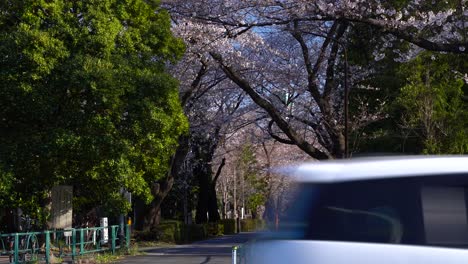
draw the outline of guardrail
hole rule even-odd
[[[0,234],[0,255],[8,255],[11,263],[27,263],[37,261],[45,261],[46,264],[51,263],[52,258],[64,258],[69,257],[74,261],[76,257],[91,253],[109,251],[113,254],[119,249],[123,247],[128,249],[130,245],[130,225],[126,225],[123,230],[124,235],[122,237],[122,227],[117,225],[106,227],[102,227],[84,228],[35,232],[4,234]]]

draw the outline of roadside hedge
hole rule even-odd
[[[223,219],[216,223],[195,224],[185,225],[182,221],[174,220],[163,220],[156,229],[149,231],[138,231],[134,232],[135,238],[140,241],[159,241],[179,244],[202,240],[213,237],[224,235],[232,234],[236,233],[236,219]],[[250,232],[265,229],[265,223],[263,220],[255,219],[245,219],[240,221],[241,223],[241,232]]]
[[[236,220],[234,219],[223,219],[219,222],[222,223],[224,227],[224,235],[235,234],[236,232]]]
[[[265,230],[266,228],[266,223],[264,220],[258,219],[244,219],[240,221],[241,227],[241,232],[251,232]]]

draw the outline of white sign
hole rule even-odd
[[[73,186],[56,186],[52,188],[52,196],[51,194],[52,202],[52,210],[51,214],[52,218],[51,224],[51,228],[58,229],[72,229],[72,210]]]
[[[108,243],[109,238],[108,225],[108,221],[107,217],[103,217],[105,218],[100,218],[100,227],[105,227],[102,230],[101,244],[102,243]]]

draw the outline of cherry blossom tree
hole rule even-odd
[[[245,100],[246,96],[244,92],[233,85],[218,67],[195,52],[191,48],[187,52],[181,63],[172,68],[172,74],[180,78],[180,96],[187,116],[190,122],[190,134],[181,141],[181,146],[186,146],[184,166],[179,166],[175,182],[186,188],[191,188],[188,184],[196,185],[196,222],[200,223],[216,221],[220,218],[218,211],[217,198],[215,187],[218,178],[224,165],[213,166],[213,156],[219,144],[223,139],[229,124],[251,108]],[[183,203],[185,215],[188,215],[190,204],[186,198]],[[188,190],[182,190],[185,198]]]
[[[435,51],[457,53],[467,53],[465,0],[433,4],[417,0],[389,3],[377,0],[321,0],[315,1],[269,0],[255,1],[213,0],[189,1],[173,0],[161,2],[171,14],[175,34],[185,40],[187,48],[185,57],[173,72],[181,80],[181,97],[192,124],[192,131],[212,140],[211,145],[219,153],[206,160],[215,169],[225,157],[226,164],[218,181],[226,189],[231,183],[222,176],[234,166],[226,151],[223,156],[219,150],[231,134],[229,130],[244,122],[248,124],[254,120],[257,127],[276,141],[298,149],[315,159],[330,159],[344,157],[346,153],[346,124],[353,130],[358,130],[385,117],[383,111],[384,99],[371,110],[366,102],[357,100],[360,105],[346,123],[346,85],[353,90],[368,88],[360,83],[373,72],[372,65],[367,66],[348,65],[347,57],[350,39],[355,31],[364,26],[378,32],[379,39],[372,51],[376,60],[381,60],[388,49],[393,49],[402,61],[410,59],[424,49]],[[223,100],[237,101],[236,115],[221,115]],[[238,117],[249,111],[256,111],[255,118],[245,120]],[[224,191],[223,200],[228,199]]]
[[[283,166],[289,166],[309,160],[309,156],[294,145],[283,144],[271,138],[267,131],[262,129],[262,122],[268,122],[264,119],[256,119],[255,115],[261,115],[261,111],[244,116],[243,120],[257,120],[239,129],[231,130],[222,145],[217,149],[216,156],[224,158],[226,165],[217,183],[217,191],[222,196],[223,212],[224,218],[235,218],[241,216],[241,208],[244,208],[245,216],[254,218],[261,217],[274,225],[278,222],[289,203],[292,184],[287,175],[278,173]]]
[[[272,120],[263,129],[270,131],[272,137],[283,143],[296,145],[311,156],[318,159],[326,159],[343,156],[345,149],[343,129],[343,111],[335,111],[343,108],[343,82],[335,80],[343,74],[339,69],[341,62],[339,52],[340,44],[331,40],[342,37],[348,25],[338,22],[328,25],[318,25],[316,30],[327,32],[328,38],[321,42],[317,41],[316,37],[305,32],[302,23],[295,23],[290,27],[272,28],[268,33],[247,32],[234,39],[226,38],[219,36],[224,30],[218,27],[205,27],[201,24],[190,22],[180,22],[178,30],[187,41],[194,44],[189,52],[193,50],[198,53],[201,58],[217,64],[228,78],[244,91]],[[212,38],[204,38],[202,34],[206,34]]]
[[[236,1],[230,0],[200,1],[180,1],[174,0],[166,3],[173,13],[203,21],[207,24],[217,24],[225,27],[227,35],[231,37],[248,31],[258,27],[264,27],[276,25],[287,25],[293,22],[343,21],[366,24],[374,27],[384,32],[412,43],[425,49],[433,51],[442,51],[456,53],[468,53],[467,31],[466,33],[468,11],[466,8],[467,0],[443,1],[426,1],[418,0],[396,1],[391,2],[376,0],[321,0],[315,1],[301,0],[297,1],[289,0],[258,0]]]
[[[407,1],[396,6],[376,1],[266,1],[172,1],[165,3],[172,14],[176,32],[188,42],[189,50],[205,60],[216,62],[226,76],[246,93],[271,119],[266,128],[272,137],[283,143],[295,145],[312,157],[318,159],[326,159],[344,157],[347,151],[346,110],[346,85],[354,88],[370,69],[347,67],[346,52],[347,42],[351,31],[359,24],[374,27],[382,36],[382,45],[375,47],[376,60],[382,56],[382,49],[391,48],[394,41],[407,41],[415,47],[436,51],[466,53],[465,11],[464,7],[465,1],[452,1],[433,7],[422,1]],[[351,128],[382,118],[378,111],[370,114],[366,108],[352,120]],[[404,51],[401,56],[411,57],[411,52]],[[411,48],[412,53],[417,52],[419,48]]]

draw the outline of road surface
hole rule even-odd
[[[134,264],[148,263],[169,264],[174,264],[178,263],[185,264],[227,264],[231,263],[232,253],[232,246],[243,244],[254,237],[256,233],[239,233],[241,234],[223,236],[218,238],[196,242],[188,245],[178,245],[173,247],[148,249],[144,250],[145,255],[127,257],[119,261],[119,263]]]

